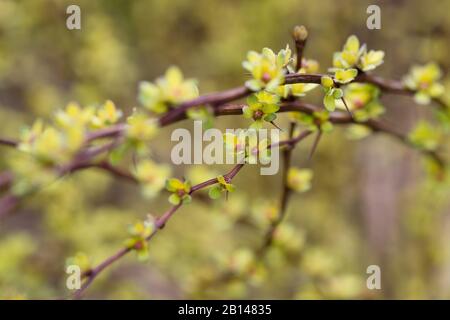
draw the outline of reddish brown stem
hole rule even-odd
[[[286,211],[291,191],[288,185],[288,175],[289,169],[291,165],[292,153],[294,146],[312,133],[310,130],[302,131],[297,137],[293,138],[293,135],[296,125],[295,123],[291,123],[289,135],[290,139],[286,141],[282,141],[278,146],[287,145],[287,148],[283,150],[282,190],[281,195],[279,212],[277,217],[270,225],[266,231],[263,239],[263,243],[261,247],[257,252],[258,256],[262,256],[271,245],[273,241],[274,234],[278,226],[283,220],[286,214]]]
[[[85,291],[90,285],[97,276],[101,272],[108,267],[121,258],[129,252],[133,250],[132,248],[125,247],[116,252],[115,254],[109,257],[95,267],[89,270],[83,274],[85,280],[81,288],[76,291],[73,296],[74,299],[78,299],[82,297]],[[178,204],[168,209],[161,217],[156,220],[155,224],[155,228],[151,234],[144,240],[148,241],[151,240],[158,231],[162,229],[173,215],[183,204]],[[190,193],[191,194],[199,190],[218,183],[217,178],[214,178],[199,184],[192,187]],[[232,180],[242,168],[245,164],[238,164],[230,171],[223,176],[227,179]]]
[[[18,142],[11,139],[4,138],[0,138],[0,145],[3,145],[13,147],[17,147]]]

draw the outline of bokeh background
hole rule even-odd
[[[87,292],[87,298],[151,299],[178,298],[273,298],[277,299],[332,298],[450,298],[450,184],[436,183],[427,177],[419,154],[384,135],[376,135],[357,142],[347,140],[341,128],[324,137],[311,164],[306,161],[311,141],[306,142],[295,150],[293,165],[311,167],[315,173],[312,191],[292,197],[287,216],[275,245],[262,262],[251,261],[251,253],[261,245],[264,224],[260,219],[277,208],[281,182],[281,176],[260,176],[257,168],[246,168],[234,179],[239,191],[211,205],[199,201],[182,208],[150,245],[150,260],[140,263],[132,253],[99,277]],[[311,1],[289,0],[220,1],[202,0],[145,1],[105,0],[88,1],[32,0],[20,1],[0,0],[0,136],[15,137],[37,117],[47,118],[70,101],[77,101],[83,105],[112,100],[128,114],[137,104],[138,81],[151,80],[164,73],[169,65],[178,65],[186,76],[198,79],[201,94],[241,85],[247,77],[241,65],[248,51],[268,46],[277,51],[292,43],[290,33],[294,25],[304,24],[310,32],[305,56],[318,60],[324,73],[330,65],[333,52],[340,49],[347,36],[354,33],[371,48],[386,51],[385,62],[376,73],[399,80],[413,63],[438,62],[445,72],[449,69],[450,1],[418,1]],[[154,200],[145,199],[137,186],[113,178],[103,172],[86,170],[56,182],[24,201],[18,210],[0,222],[0,298],[53,298],[67,296],[65,260],[79,252],[85,252],[94,264],[116,251],[126,237],[126,225],[151,213],[157,215],[169,206],[166,193]],[[382,118],[405,133],[421,118],[430,117],[430,107],[416,106],[411,98],[387,96],[382,100],[388,111]],[[175,127],[192,125],[186,121],[164,129],[151,148],[158,161],[170,163],[170,134]],[[228,171],[229,167],[186,166],[174,168],[177,176],[187,175],[194,181]],[[366,7],[374,2],[382,8],[382,30],[366,29]],[[69,4],[79,4],[82,15],[82,30],[69,31],[66,27],[66,9]],[[366,267],[379,264],[382,272],[382,291],[366,289]],[[229,279],[220,276],[230,268],[245,269],[246,262],[257,265],[253,272]],[[249,125],[245,119],[224,117],[215,122],[221,128]],[[8,168],[8,161],[16,151],[2,148],[0,152],[0,169]],[[308,96],[309,101],[320,102],[320,89]],[[287,127],[287,119],[283,115],[279,125]]]

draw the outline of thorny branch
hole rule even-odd
[[[210,105],[214,107],[215,115],[224,115],[225,110],[218,113],[217,108],[229,102],[241,99],[251,93],[246,87],[242,86],[231,89],[221,92],[204,95],[181,104],[176,108],[170,110],[159,119],[159,123],[161,127],[170,125],[186,118],[186,111],[193,107],[204,105]],[[383,78],[364,73],[360,73],[352,82],[369,83],[379,87],[385,93],[405,95],[412,95],[416,92],[407,88],[400,81]],[[123,134],[127,128],[126,124],[121,123],[110,127],[92,132],[86,137],[86,142],[91,142],[98,139],[117,137]],[[320,84],[323,74],[287,74],[285,78],[285,84],[308,83]],[[0,138],[0,145],[16,147],[18,142],[12,139]],[[449,109],[445,102],[439,99],[432,99],[440,108]]]
[[[379,121],[371,119],[365,122],[356,122],[349,114],[337,111],[330,113],[330,122],[337,124],[347,124],[356,123],[365,125],[375,132],[381,132],[392,136],[407,146],[415,148],[406,135],[398,132]],[[92,163],[85,159],[84,161],[75,161],[61,168],[57,168],[60,176],[83,169],[96,167],[109,172],[119,177],[124,177],[123,170],[115,168],[111,165],[100,164]],[[282,103],[280,108],[279,113],[288,112],[301,112],[311,114],[322,109],[318,106],[300,101],[288,101]],[[9,194],[0,198],[0,217],[4,216],[18,205],[20,199],[16,196]],[[216,107],[214,111],[215,116],[232,115],[237,115],[242,114],[242,110],[243,104],[227,104]],[[111,137],[120,137],[125,127],[122,125],[99,132],[95,132],[95,135],[88,135],[87,142],[96,139]],[[433,159],[443,168],[445,162],[436,151],[419,150],[423,153]],[[132,179],[131,174],[126,174],[129,181]],[[173,121],[178,121],[185,118],[184,113],[181,118]]]
[[[275,220],[271,223],[264,236],[263,244],[257,254],[262,255],[265,251],[271,244],[273,240],[273,237],[278,225],[281,223],[285,215],[291,191],[289,187],[287,182],[288,176],[288,172],[291,165],[292,153],[295,143],[288,143],[282,154],[283,159],[282,176],[282,189],[279,210],[278,214]],[[291,123],[290,128],[289,137],[292,142],[295,128],[295,123]],[[313,132],[309,131],[304,131],[299,137],[303,138],[307,136]]]
[[[295,147],[295,143],[287,144],[287,145],[282,154],[283,163],[282,172],[282,190],[281,194],[278,214],[276,218],[269,226],[265,233],[262,246],[257,253],[262,256],[266,250],[272,243],[275,232],[278,226],[282,221],[286,213],[289,199],[291,192],[288,183],[288,173],[291,165],[293,148]],[[304,26],[296,26],[293,31],[293,35],[296,51],[296,69],[299,70],[301,69],[304,50],[307,41],[308,33]],[[296,126],[296,122],[290,122],[289,139],[292,140]],[[299,137],[302,139],[310,134],[310,131],[304,131]]]
[[[98,275],[102,271],[128,253],[134,249],[132,248],[126,247],[121,249],[98,265],[91,269],[86,271],[83,275],[85,281],[79,290],[75,291],[74,298],[77,299],[81,298],[86,289]],[[159,218],[155,221],[155,227],[153,231],[146,239],[146,241],[151,240],[156,233],[164,227],[167,222],[172,216],[182,205],[180,204],[171,207]],[[312,131],[306,130],[297,136],[277,143],[270,145],[271,148],[285,146],[290,150],[298,143],[308,136]],[[217,178],[212,178],[196,185],[191,188],[190,195],[198,191],[218,183]],[[233,167],[224,177],[226,181],[231,181],[239,172],[243,168],[244,164],[242,163]]]
[[[107,128],[89,133],[86,137],[85,142],[86,148],[69,164],[55,168],[58,177],[87,168],[96,168],[107,171],[113,175],[135,183],[139,182],[131,173],[116,167],[104,160],[100,161],[94,161],[94,157],[109,152],[120,144],[123,136],[127,128],[127,124],[122,123]],[[229,104],[252,93],[248,88],[242,86],[220,92],[204,95],[185,102],[171,109],[158,120],[161,127],[167,126],[186,118],[186,111],[194,106],[208,105],[212,107],[215,116],[234,115],[242,114],[243,104]],[[282,180],[283,186],[278,217],[270,226],[265,234],[264,241],[259,252],[261,256],[272,243],[274,232],[285,216],[290,193],[287,183],[287,175],[291,162],[292,150],[296,144],[311,134],[307,129],[294,138],[295,124],[291,124],[288,140],[281,141],[271,146],[284,147],[283,154],[284,163]],[[351,115],[341,112],[332,112],[329,116],[329,121],[335,124],[347,124],[358,123],[366,126],[375,132],[385,133],[395,138],[406,145],[414,147],[406,135],[398,132],[379,121],[371,119],[365,122],[356,122]],[[353,82],[368,83],[375,85],[384,93],[402,95],[412,95],[416,92],[405,87],[401,81],[386,79],[363,72],[359,72]],[[121,249],[98,265],[83,274],[84,281],[82,287],[75,293],[74,298],[81,298],[86,289],[102,271],[134,249],[126,247]],[[279,112],[301,112],[310,114],[323,109],[318,106],[297,100],[295,101],[282,101]],[[296,48],[297,70],[301,68],[303,53],[307,38],[306,28],[297,27],[293,34]],[[323,74],[304,74],[292,73],[285,76],[285,84],[304,83],[311,83],[320,84]],[[147,242],[161,229],[181,206],[181,204],[172,207],[156,220],[154,231],[146,238]],[[10,211],[18,205],[19,198],[12,194],[7,194],[0,198],[0,217]],[[12,173],[6,172],[0,174],[0,191],[9,187],[13,181]],[[190,194],[218,183],[217,179],[213,178],[192,187]],[[242,168],[244,164],[238,164],[224,176],[230,182]],[[420,150],[426,155],[434,159],[439,165],[444,166],[444,161],[436,152]],[[18,147],[18,142],[12,139],[0,138],[0,146]],[[99,139],[113,139],[99,147],[90,148],[90,143]],[[433,99],[434,103],[443,110],[448,111],[448,107],[442,100]]]
[[[100,273],[105,269],[121,258],[129,252],[134,249],[129,247],[124,247],[111,256],[106,259],[95,267],[87,271],[83,274],[83,278],[85,278],[85,281],[81,287],[81,288],[76,291],[73,298],[77,299],[81,298],[84,292],[98,275]],[[145,240],[150,241],[158,231],[162,229],[175,212],[183,205],[179,204],[173,206],[167,210],[164,214],[159,217],[155,222],[154,228],[152,232]],[[191,188],[190,195],[200,190],[218,183],[217,178],[213,178],[202,183],[196,185]],[[231,181],[238,173],[242,168],[245,164],[238,164],[230,171],[226,174],[224,176],[227,180]]]

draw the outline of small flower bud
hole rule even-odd
[[[295,26],[293,32],[293,36],[295,41],[304,41],[306,40],[308,36],[308,32],[306,28],[302,25],[303,26]]]
[[[342,89],[334,89],[333,93],[333,97],[336,99],[339,99],[343,97],[343,93]]]
[[[331,77],[327,76],[322,76],[321,81],[322,86],[326,88],[330,88],[333,87],[334,83],[333,79]]]

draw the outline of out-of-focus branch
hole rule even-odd
[[[400,81],[397,80],[387,79],[381,77],[366,73],[359,73],[355,80],[355,81],[360,82],[373,84],[386,93],[396,94],[403,95],[412,95],[416,92],[408,88]]]
[[[277,216],[275,220],[271,223],[264,235],[262,247],[260,249],[257,253],[258,255],[262,255],[265,251],[272,243],[274,234],[279,224],[281,223],[285,216],[288,203],[291,191],[288,185],[288,174],[290,166],[291,166],[292,154],[293,149],[296,143],[310,134],[311,134],[311,131],[305,131],[297,137],[293,139],[293,136],[296,125],[295,123],[290,123],[289,140],[295,144],[287,142],[287,146],[283,151],[282,155],[283,159],[282,176],[282,189],[279,207],[279,211]]]
[[[128,126],[124,123],[120,123],[104,129],[88,133],[85,140],[85,147],[71,163],[63,167],[56,168],[60,175],[86,168],[98,167],[120,177],[130,180],[135,180],[131,175],[106,163],[95,164],[88,161],[96,155],[110,150],[118,145]],[[209,105],[213,107],[215,116],[242,114],[242,105],[223,105],[242,98],[252,93],[248,88],[242,86],[220,92],[203,95],[180,104],[163,115],[158,120],[160,127],[169,125],[186,118],[186,111],[190,108],[202,105]],[[416,91],[406,88],[402,82],[383,78],[360,71],[357,76],[352,82],[370,83],[380,88],[382,92],[403,95],[413,95]],[[295,43],[297,63],[297,71],[301,68],[304,48],[306,44],[308,33],[304,26],[298,26],[294,28],[293,35]],[[320,84],[323,74],[306,74],[292,73],[285,76],[284,84],[305,83],[313,83]],[[374,120],[369,120],[363,124],[375,131],[388,133],[409,146],[413,145],[407,137]],[[297,101],[290,101],[283,104],[279,112],[296,111],[311,113],[322,109],[312,105]],[[0,198],[0,205],[5,202],[7,205],[0,206],[0,217],[7,211],[14,207],[19,198],[13,196]],[[329,120],[334,123],[356,123],[352,117],[341,113],[332,113]],[[90,143],[95,140],[109,138],[113,140],[99,147],[90,148]],[[12,147],[17,147],[18,142],[12,139],[0,138],[0,145]],[[445,163],[434,151],[422,151],[437,161],[441,166]],[[448,107],[442,99],[432,99],[442,110],[448,111]]]
[[[307,130],[303,131],[294,138],[293,135],[295,128],[295,124],[291,123],[289,135],[289,139],[276,142],[270,145],[269,148],[284,147],[283,152],[283,179],[282,177],[283,189],[281,194],[280,207],[280,213],[276,220],[269,227],[265,233],[263,244],[256,254],[261,257],[265,253],[267,248],[269,247],[273,240],[273,236],[277,227],[282,221],[285,215],[290,193],[287,183],[287,173],[290,166],[291,156],[292,151],[298,143],[310,135],[313,131]],[[237,274],[231,271],[227,270],[218,276],[218,277],[203,286],[208,287],[213,283],[216,284],[226,282],[237,277]],[[289,152],[288,157],[286,157],[286,152]]]
[[[111,256],[95,267],[83,273],[84,282],[80,289],[76,291],[73,297],[77,299],[81,298],[84,292],[98,275],[102,271],[106,268],[111,265],[129,252],[134,249],[125,247],[121,249]],[[165,212],[161,217],[156,220],[154,230],[146,239],[147,241],[151,240],[156,233],[165,226],[167,222],[172,216],[181,206],[181,204],[172,207]],[[270,148],[285,146],[293,147],[298,143],[309,135],[312,131],[306,130],[296,137],[270,145]],[[189,194],[192,194],[200,190],[218,183],[217,178],[213,178],[193,186]],[[239,172],[243,168],[244,164],[242,163],[233,167],[224,177],[227,182],[230,182]]]
[[[110,173],[114,176],[119,177],[123,179],[130,181],[128,182],[138,183],[137,179],[133,174],[126,170],[113,165],[110,162],[106,161],[102,161],[94,165],[96,167]]]
[[[134,175],[124,169],[114,166],[107,161],[93,162],[86,161],[84,162],[77,161],[58,169],[57,168],[58,176],[61,177],[67,174],[76,172],[84,169],[93,168],[97,168],[110,173],[112,175],[130,182],[138,183],[138,181]],[[16,195],[10,194],[6,194],[2,197],[0,197],[0,219],[6,215],[19,205],[20,201],[20,197]],[[2,181],[4,180],[2,176],[0,176],[0,190],[4,185],[5,183],[12,184],[13,182],[13,175],[9,173],[8,181]]]
[[[291,122],[289,132],[289,140],[287,141],[287,145],[282,154],[283,159],[282,184],[282,189],[280,198],[279,211],[275,220],[269,226],[265,233],[262,246],[257,253],[259,255],[263,255],[266,250],[272,243],[275,232],[278,226],[283,220],[286,214],[288,203],[291,193],[291,191],[288,185],[288,174],[292,159],[292,152],[296,143],[300,141],[312,133],[311,131],[307,130],[301,133],[298,137],[294,138],[293,137],[296,126],[296,122]],[[303,52],[307,41],[308,33],[304,26],[296,26],[294,29],[293,35],[295,43],[297,60],[296,63],[296,70],[298,71],[302,66]]]
[[[171,109],[158,119],[160,126],[166,126],[172,124],[181,120],[186,119],[186,111],[190,108],[202,105],[212,105],[215,109],[220,108],[223,104],[234,101],[249,95],[252,92],[244,86],[242,86],[220,92],[203,95],[191,100],[185,102],[176,107]],[[351,82],[370,83],[380,88],[383,92],[387,93],[405,95],[412,95],[416,92],[405,87],[401,81],[388,79],[366,73],[359,73],[357,77]],[[127,128],[127,124],[121,123],[107,128],[89,133],[86,138],[86,142],[88,143],[98,139],[119,137]],[[285,76],[285,84],[308,83],[320,84],[322,76],[326,74],[299,74],[292,73]],[[16,147],[18,143],[14,139],[0,138],[0,145]],[[448,106],[440,99],[436,98],[432,100],[443,110],[448,110]],[[303,52],[297,52],[297,57],[303,56]]]
[[[273,237],[278,226],[281,223],[285,216],[287,209],[288,202],[290,197],[291,191],[288,185],[288,174],[292,158],[292,152],[296,143],[300,141],[309,135],[312,131],[307,130],[303,132],[296,138],[293,137],[296,126],[296,122],[290,122],[289,139],[286,144],[286,147],[283,151],[282,156],[283,160],[282,175],[282,183],[279,210],[277,217],[270,225],[265,233],[262,246],[257,253],[258,255],[262,255],[265,250],[270,246],[273,240]],[[293,32],[293,36],[295,43],[297,60],[296,58],[296,71],[301,70],[304,48],[306,44],[308,33],[304,26],[296,26]]]
[[[80,170],[91,168],[96,168],[100,169],[109,173],[113,176],[126,180],[133,183],[138,183],[137,178],[130,172],[122,168],[113,165],[109,162],[105,160],[98,162],[81,162],[67,167],[65,171],[61,171],[61,176],[69,173],[73,173]]]
[[[98,275],[98,274],[118,260],[129,252],[135,248],[124,247],[95,267],[83,273],[83,278],[85,278],[85,281],[81,287],[81,288],[76,291],[73,297],[77,299],[81,298],[84,292]],[[158,231],[162,229],[173,215],[182,205],[181,203],[170,208],[161,216],[155,221],[155,226],[153,232],[144,240],[150,241]],[[191,188],[190,194],[192,194],[199,190],[200,190],[218,183],[217,178],[213,178],[202,183],[196,185]],[[243,168],[244,164],[238,164],[230,171],[223,176],[227,181],[231,181],[237,174]]]
[[[10,146],[11,147],[15,147],[17,146],[17,142],[11,139],[4,138],[0,138],[0,145]]]
[[[0,219],[5,215],[15,208],[19,202],[19,198],[16,196],[12,194],[7,194],[0,198]]]
[[[332,112],[330,115],[330,121],[335,124],[343,124],[356,123],[364,125],[370,128],[375,132],[382,132],[392,136],[410,147],[414,147],[408,137],[383,124],[382,122],[375,120],[369,120],[365,122],[357,122],[348,114],[341,112]],[[324,110],[320,107],[309,103],[299,101],[282,102],[279,113],[286,112],[302,112],[310,114],[314,112]],[[98,167],[118,175],[119,177],[124,175],[117,174],[117,170],[113,170],[111,165],[105,166],[99,166],[87,161],[79,162],[70,163],[64,170],[59,169],[62,175],[86,168]],[[241,115],[244,104],[226,104],[218,106],[214,110],[215,116],[234,115]],[[7,199],[0,198],[0,218],[11,210],[17,205],[19,198],[15,196],[8,196]],[[110,137],[119,137],[125,127],[121,125],[113,128],[109,128],[101,133],[97,132],[94,136],[89,136],[86,140]],[[424,154],[432,158],[442,167],[445,165],[445,161],[434,151],[419,150]],[[177,121],[186,117],[183,113]],[[2,205],[6,203],[9,205]]]
[[[0,172],[0,191],[4,190],[2,189],[8,189],[11,184],[13,180],[13,176],[11,172],[4,171],[6,172]]]

